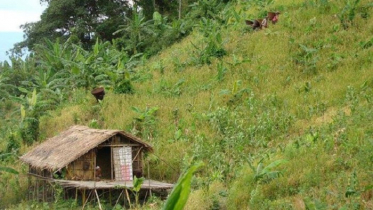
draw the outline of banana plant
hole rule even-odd
[[[219,10],[222,8],[223,4],[221,4],[221,2],[217,0],[201,0],[199,1],[194,1],[196,2],[190,5],[193,9],[191,14],[192,18],[196,18],[203,17],[211,19],[219,19],[218,14],[219,14]]]
[[[128,24],[124,25],[120,25],[119,29],[113,33],[114,35],[123,32],[127,32],[129,35],[129,39],[127,43],[130,49],[132,49],[134,55],[138,53],[138,48],[142,46],[146,35],[153,34],[152,25],[152,20],[150,20],[146,21],[145,17],[142,12],[137,12],[137,5],[135,4],[133,8],[133,12],[132,19],[127,17],[125,17],[125,22]]]
[[[134,175],[133,186],[132,191],[134,192],[135,196],[136,207],[137,206],[139,206],[139,192],[143,183],[145,180],[145,178],[144,177],[138,178],[135,176]]]
[[[42,115],[48,108],[48,102],[43,100],[39,100],[40,94],[38,94],[35,88],[30,97],[26,97],[31,94],[26,89],[20,87],[19,89],[27,95],[25,96],[23,95],[15,99],[21,104],[20,110],[21,114],[21,122],[19,127],[21,136],[23,140],[26,144],[31,144],[38,139],[39,133],[39,120]]]
[[[130,73],[125,66],[130,63],[132,59],[131,59],[125,63],[125,61],[119,60],[117,65],[117,69],[115,71],[111,72],[109,72],[109,75],[114,83],[114,92],[120,94],[130,94],[134,93],[134,89],[131,83],[131,78]]]
[[[5,99],[3,98],[8,98],[10,94],[9,95],[9,91],[10,91],[15,88],[13,85],[9,84],[9,78],[2,75],[0,75],[0,100]]]
[[[19,174],[18,171],[15,170],[15,169],[8,167],[4,167],[0,166],[0,172],[3,172],[1,171],[15,174]]]
[[[66,71],[60,71],[55,73],[50,69],[44,69],[40,68],[33,76],[32,83],[32,87],[30,88],[36,89],[40,94],[40,98],[46,100],[44,101],[49,101],[50,105],[57,105],[62,102],[65,98],[65,94],[64,94],[68,88],[67,87],[66,81],[69,75],[66,75]],[[29,83],[31,82],[29,81],[25,81]]]
[[[249,160],[249,165],[252,170],[253,170],[254,174],[254,181],[259,183],[262,182],[267,182],[279,177],[282,173],[281,171],[272,170],[276,167],[285,163],[287,163],[287,160],[282,159],[278,160],[275,161],[266,166],[263,166],[263,162],[262,164],[263,159],[261,159],[256,167],[253,166]]]
[[[14,174],[18,174],[20,173],[16,170],[10,167],[0,166],[0,175],[1,173],[1,172],[5,172]],[[12,155],[12,153],[6,153],[4,154],[0,154],[0,159],[5,158],[7,156]]]
[[[27,88],[30,86],[24,86],[26,85],[22,84],[24,81],[28,81],[28,84],[31,84],[32,76],[35,72],[35,63],[33,59],[27,59],[27,61],[23,61],[22,59],[18,58],[11,58],[11,62],[12,66],[6,63],[3,67],[4,71],[1,72],[2,78],[0,78],[0,82],[1,90],[5,90],[9,93],[10,97],[13,96],[17,96],[21,94],[17,88],[18,87],[23,87]]]
[[[154,126],[156,122],[156,120],[155,115],[159,108],[157,107],[150,107],[152,108],[145,107],[147,108],[143,111],[137,107],[131,107],[132,110],[138,114],[138,117],[135,117],[134,120],[134,129],[138,132],[144,137],[149,137],[151,136],[153,131],[154,131]]]
[[[72,54],[71,44],[70,44],[69,40],[62,44],[61,45],[59,40],[58,38],[56,42],[49,41],[51,40],[46,39],[45,44],[41,45],[36,45],[36,55],[38,55],[39,60],[39,64],[44,68],[49,69],[51,70],[53,74],[59,71],[64,70],[65,70],[65,62],[71,60]]]
[[[166,202],[164,208],[163,206],[163,210],[182,210],[184,207],[188,199],[190,192],[191,188],[191,184],[192,178],[194,173],[203,166],[203,165],[202,161],[190,167],[179,179],[177,183],[174,187]]]
[[[111,75],[115,68],[113,64],[114,63],[118,62],[120,53],[116,51],[109,48],[108,43],[102,43],[97,39],[92,52],[87,51],[82,48],[78,46],[74,46],[75,50],[75,54],[73,56],[73,60],[68,64],[71,66],[70,71],[71,75],[69,83],[74,87],[83,87],[87,90],[90,88],[94,88],[97,86],[112,86],[114,82],[111,79]]]

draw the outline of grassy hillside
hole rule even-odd
[[[52,137],[72,125],[81,124],[99,128],[122,129],[137,135],[154,146],[155,154],[148,156],[151,178],[175,182],[183,170],[196,161],[204,161],[205,167],[195,175],[192,185],[192,192],[185,209],[373,209],[373,128],[371,124],[373,117],[373,10],[370,0],[361,0],[354,9],[353,1],[319,0],[315,1],[275,0],[270,3],[259,1],[238,1],[229,5],[218,17],[226,22],[201,20],[190,35],[157,55],[140,63],[132,76],[135,94],[116,94],[109,89],[102,103],[97,104],[91,93],[77,89],[69,101],[41,119],[41,139]],[[267,11],[281,11],[279,23],[261,31],[252,31],[244,24],[244,20],[262,16]],[[22,195],[24,184],[21,180],[19,191],[2,196],[11,200]],[[20,177],[24,177],[23,166],[19,165]],[[22,146],[22,152],[26,152],[31,147]]]

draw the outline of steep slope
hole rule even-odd
[[[352,3],[328,1],[287,1],[239,1],[230,5],[218,16],[221,21],[201,19],[192,34],[148,60],[144,60],[136,69],[132,76],[135,91],[134,95],[118,95],[109,90],[101,104],[97,104],[91,95],[83,91],[77,91],[70,102],[41,120],[42,137],[50,137],[74,124],[85,124],[102,128],[123,129],[141,137],[155,147],[155,154],[148,157],[152,168],[151,177],[163,180],[176,181],[181,172],[195,161],[203,161],[206,167],[198,173],[193,183],[193,190],[186,209],[312,209],[366,209],[373,208],[372,192],[373,178],[373,146],[371,121],[373,116],[373,70],[371,66],[373,57],[373,29],[372,4],[367,0],[360,1],[355,9]],[[262,16],[267,11],[281,11],[279,23],[263,30],[252,31],[244,24],[244,20]]]

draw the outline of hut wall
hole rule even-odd
[[[126,147],[122,146],[124,147],[114,147],[112,148],[113,154],[114,166],[114,170],[115,180],[119,181],[132,181],[133,179],[132,157],[132,147]]]
[[[82,156],[67,166],[67,170],[66,179],[71,180],[94,180],[95,172],[96,159],[96,155],[95,150],[91,150],[86,154]]]
[[[125,138],[124,136],[117,135],[113,137],[112,143],[113,145],[118,144],[127,144],[127,145],[132,143],[139,144],[136,142],[134,142],[130,139]]]
[[[143,148],[139,146],[136,146],[132,148],[132,155],[133,161],[132,159],[133,174],[138,178],[143,176],[143,160],[142,162],[143,156]]]
[[[117,135],[114,139],[113,137],[112,145],[116,145],[131,146],[132,148],[132,167],[133,175],[137,177],[142,177],[143,175],[143,160],[142,162],[143,156],[143,147],[139,144],[138,143],[131,140],[132,139],[125,138],[127,137]]]
[[[101,167],[102,171],[102,179],[123,180],[132,180],[132,178],[129,178],[123,175],[128,173],[132,176],[141,177],[143,176],[143,160],[142,162],[143,154],[143,146],[139,144],[139,143],[120,135],[117,135],[112,137],[97,147],[96,163]],[[130,154],[124,154],[125,147],[131,147]],[[132,165],[131,169],[127,169],[127,165]],[[110,149],[110,150],[105,149],[107,148]],[[120,151],[122,151],[122,155]],[[128,160],[126,159],[131,158]]]
[[[131,160],[132,168],[132,174],[137,177],[143,177],[143,148],[140,144],[120,135],[117,135],[112,137],[105,142],[98,146],[97,148],[90,151],[76,160],[69,164],[66,168],[66,175],[65,179],[70,180],[94,180],[95,174],[95,168],[98,164],[101,169],[101,179],[112,179],[116,180],[115,174],[118,173],[114,171],[120,170],[114,162],[116,162],[116,158],[113,149],[118,148],[131,147],[131,154],[129,155],[133,159]]]
[[[29,173],[32,174],[37,175],[42,177],[51,178],[52,178],[52,174],[51,171],[47,170],[48,169],[43,169],[35,168],[31,166],[29,166]]]

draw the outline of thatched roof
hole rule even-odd
[[[118,134],[127,138],[144,146],[144,149],[148,151],[152,151],[152,147],[148,144],[135,136],[119,130],[112,130],[94,129],[84,126],[78,126],[73,126],[56,136],[49,139],[37,146],[27,153],[23,155],[20,159],[24,162],[29,164],[33,167],[41,169],[57,170],[67,166],[67,165],[107,140],[111,137]]]

